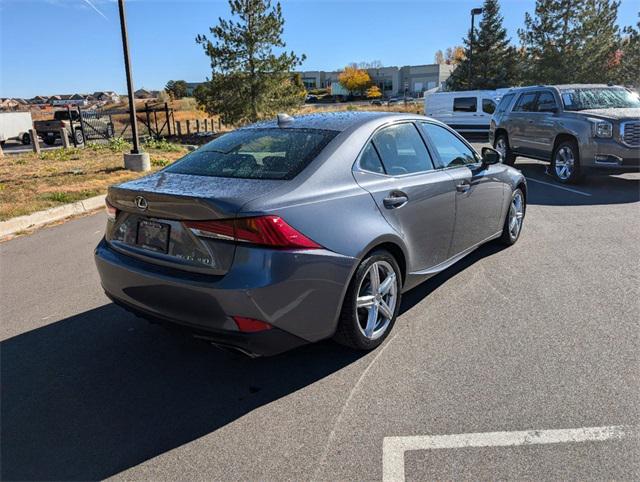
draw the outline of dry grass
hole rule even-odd
[[[84,149],[63,149],[44,151],[40,157],[33,153],[14,155],[6,155],[0,159],[0,221],[91,197],[106,192],[107,186],[138,177],[142,174],[124,170],[122,151],[114,151],[104,146]],[[147,149],[151,156],[152,170],[157,170],[184,155],[187,151],[183,148],[176,152],[154,149]]]
[[[308,114],[322,112],[357,111],[370,111],[393,112],[400,112],[417,114],[424,114],[424,109],[422,103],[411,104],[405,105],[401,103],[390,105],[392,106],[385,105],[379,106],[368,104],[336,103],[332,103],[320,104],[306,104],[299,108],[295,113],[297,115]]]

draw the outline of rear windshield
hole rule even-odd
[[[624,108],[635,108],[640,107],[640,100],[637,94],[632,93],[622,88],[584,88],[580,89],[570,89],[561,91],[561,96],[564,105],[564,109],[570,111],[577,111],[591,109]]]
[[[255,128],[253,129],[242,129],[223,135],[199,149],[188,154],[181,160],[167,168],[168,172],[197,175],[233,178],[258,179],[292,179],[308,165],[337,133],[336,131],[312,129],[276,128]]]

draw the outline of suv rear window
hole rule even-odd
[[[196,175],[232,178],[257,179],[291,179],[301,172],[336,135],[337,131],[313,129],[272,128],[240,129],[217,138],[199,149],[188,154],[181,160],[166,169],[167,172]]]

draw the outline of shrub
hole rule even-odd
[[[184,149],[183,147],[177,144],[172,143],[168,142],[164,137],[160,139],[150,139],[144,144],[144,148],[148,150],[148,149],[152,149],[159,150],[166,152],[178,152]]]
[[[172,161],[162,158],[160,158],[152,157],[151,161],[151,165],[155,167],[164,167],[170,164],[171,162]]]

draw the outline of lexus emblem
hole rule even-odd
[[[141,196],[137,196],[134,201],[136,207],[141,210],[146,210],[148,206],[148,202],[145,198]]]

